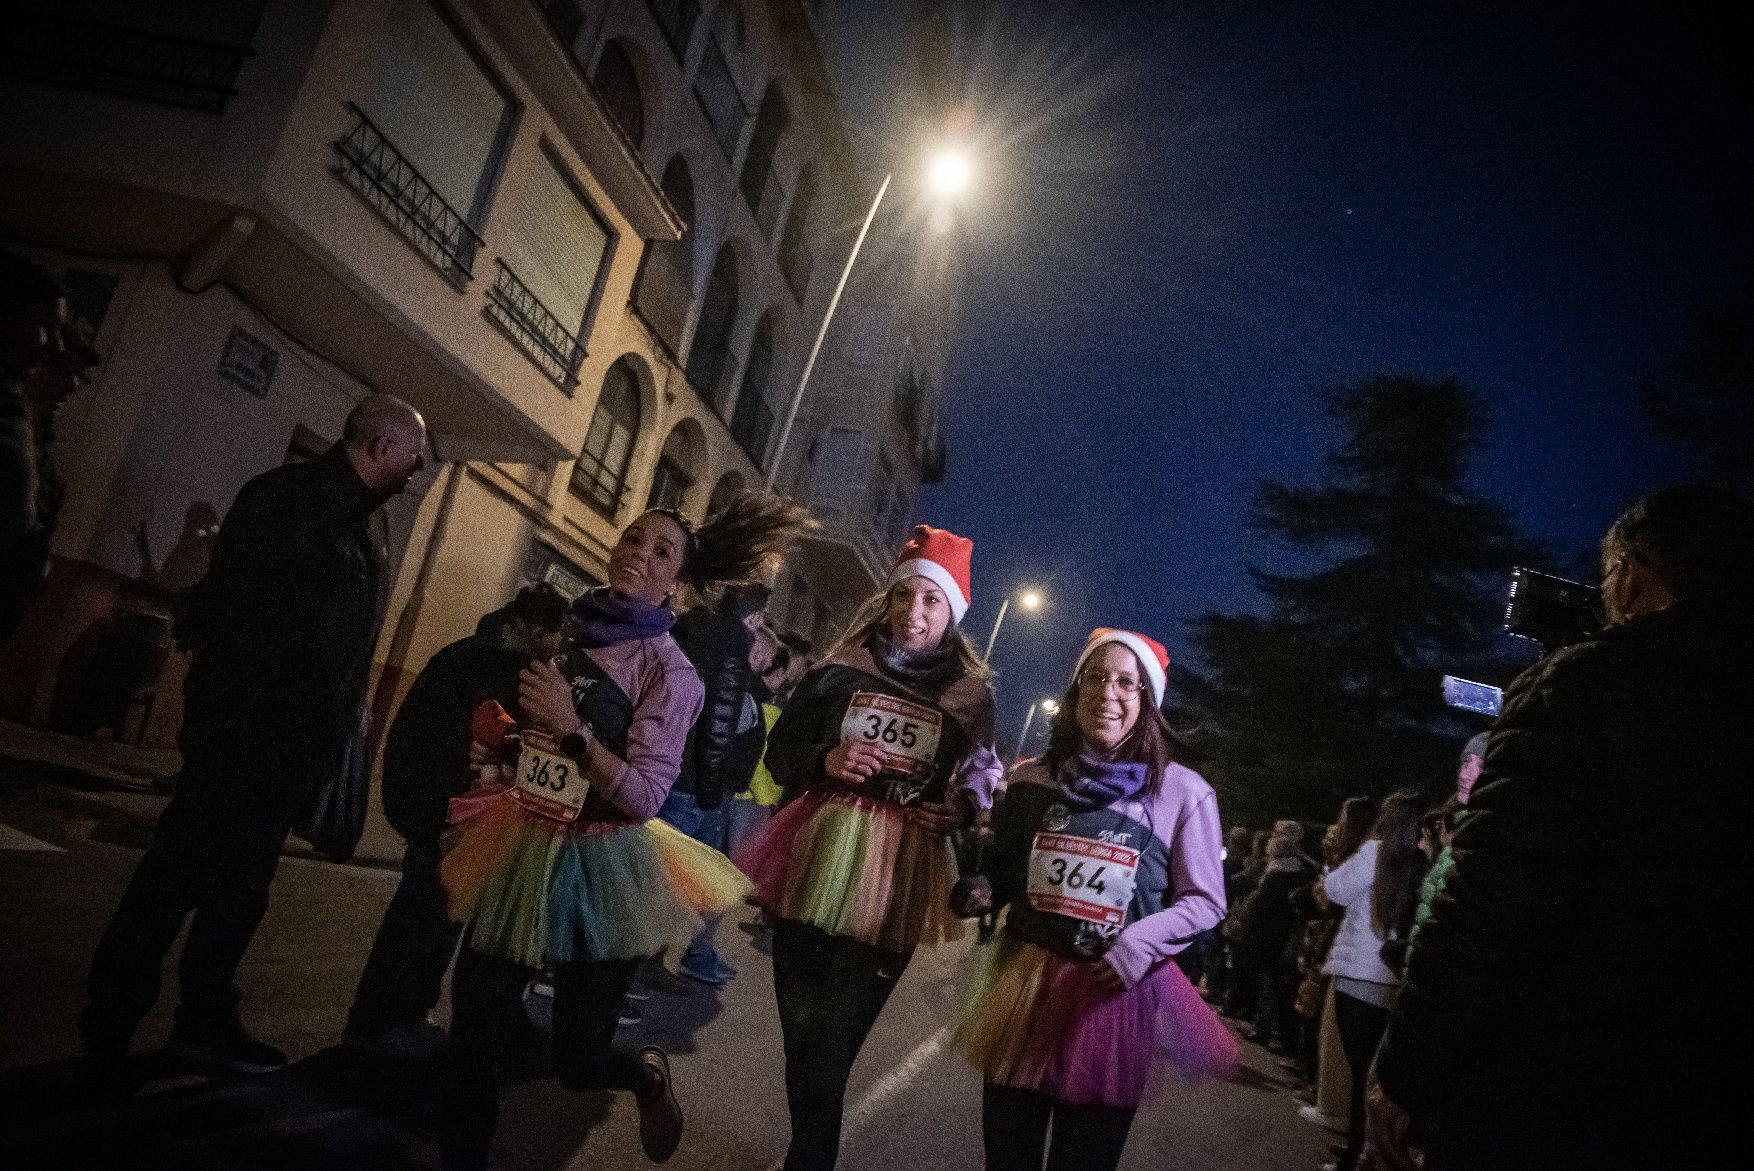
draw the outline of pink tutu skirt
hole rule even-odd
[[[947,838],[909,824],[902,807],[845,792],[812,792],[792,801],[769,822],[764,832],[735,854],[734,861],[754,882],[756,901],[776,916],[815,925],[826,931],[899,952],[960,937],[961,926],[948,905],[955,874],[954,853]]]
[[[1139,984],[1124,992],[1106,992],[1091,978],[1097,962],[1066,959],[1003,933],[984,957],[956,1028],[953,1045],[994,1084],[1039,1091],[1065,1103],[1136,1108],[1143,1099],[1152,1070],[1161,1061],[1190,1078],[1226,1076],[1238,1060],[1236,1040],[1173,962],[1159,963]]]

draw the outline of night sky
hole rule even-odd
[[[1700,308],[1754,300],[1754,197],[1745,37],[1684,6],[1227,2],[953,5],[954,68],[977,138],[976,192],[960,211],[969,271],[948,370],[950,476],[924,497],[924,518],[976,539],[975,597],[967,628],[983,640],[1007,588],[1040,586],[1050,608],[1037,616],[1011,611],[998,645],[1004,753],[1010,753],[1027,705],[1058,690],[1086,631],[1099,624],[1140,628],[1187,657],[1186,622],[1205,611],[1255,606],[1246,566],[1293,564],[1249,527],[1250,499],[1261,478],[1309,482],[1336,437],[1319,392],[1382,372],[1461,380],[1487,398],[1495,424],[1475,482],[1566,560],[1594,544],[1619,509],[1650,488],[1700,474],[1690,455],[1646,436],[1634,405],[1638,382],[1678,353]],[[852,0],[827,3],[825,47],[844,82],[843,110],[873,152],[904,160],[912,148],[887,131],[909,45],[895,14]]]

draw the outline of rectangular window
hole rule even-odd
[[[443,221],[445,211],[477,230],[483,219],[515,113],[512,103],[429,0],[394,0],[374,67],[364,83],[357,105],[399,163],[396,195],[420,198],[421,206],[409,209],[417,228],[425,221]]]
[[[647,508],[679,508],[687,491],[692,484],[692,479],[670,460],[661,458],[657,466],[647,503]]]
[[[715,37],[708,37],[697,73],[695,89],[715,136],[728,160],[735,155],[749,111],[725,57]]]
[[[548,374],[569,391],[584,351],[585,324],[599,288],[611,239],[607,227],[588,204],[545,144],[539,161],[522,180],[516,211],[516,227],[507,239],[502,265],[516,278],[509,295],[490,294],[490,312]]]

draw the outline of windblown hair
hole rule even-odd
[[[732,497],[725,507],[697,527],[675,508],[662,507],[648,510],[673,520],[684,532],[685,546],[680,580],[701,592],[713,587],[755,584],[772,572],[790,544],[799,534],[817,527],[818,523],[803,505],[779,494],[744,490]]]
[[[895,587],[891,586],[870,597],[855,614],[846,631],[829,651],[829,658],[866,645],[874,633],[887,626],[890,603]],[[991,668],[974,649],[971,641],[958,623],[952,621],[947,628],[942,645],[954,645],[962,675],[989,681],[994,676]]]
[[[1386,938],[1393,932],[1404,940],[1410,927],[1421,883],[1430,864],[1419,847],[1419,823],[1425,808],[1425,801],[1415,789],[1401,789],[1385,798],[1371,835],[1380,841],[1371,895],[1372,922],[1378,933]]]
[[[1630,557],[1646,563],[1676,597],[1710,597],[1743,596],[1754,589],[1754,503],[1730,490],[1704,485],[1685,485],[1662,490],[1638,501],[1615,521],[1603,541],[1603,558]]]
[[[1117,748],[1114,759],[1121,762],[1146,764],[1147,773],[1146,793],[1154,797],[1160,792],[1165,771],[1175,758],[1175,736],[1161,709],[1146,700],[1146,693],[1141,692],[1139,713],[1133,728]],[[1077,754],[1083,746],[1083,734],[1077,725],[1076,713],[1081,693],[1081,680],[1075,676],[1050,724],[1049,745],[1042,762],[1051,772],[1055,772],[1061,763]]]

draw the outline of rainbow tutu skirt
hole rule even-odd
[[[949,897],[955,874],[954,852],[947,837],[911,825],[901,806],[842,791],[808,792],[788,804],[770,821],[765,831],[737,854],[736,861],[754,882],[757,901],[773,914],[893,951],[906,953],[919,944],[933,944],[960,937],[961,923],[950,911]]]
[[[1043,1092],[1061,1102],[1136,1108],[1144,1097],[1150,1075],[1160,1062],[1191,1078],[1227,1075],[1238,1060],[1236,1040],[1173,962],[1159,963],[1139,984],[1123,992],[1105,991],[1091,978],[1096,962],[1067,959],[1003,933],[984,955],[956,1028],[953,1044],[991,1083]]]
[[[471,947],[533,968],[552,961],[642,959],[670,946],[685,946],[707,920],[742,901],[750,892],[749,882],[724,855],[661,822],[580,821],[567,824],[529,812],[505,791],[478,790],[452,804],[455,824],[449,834],[440,870],[453,919],[469,924]]]

